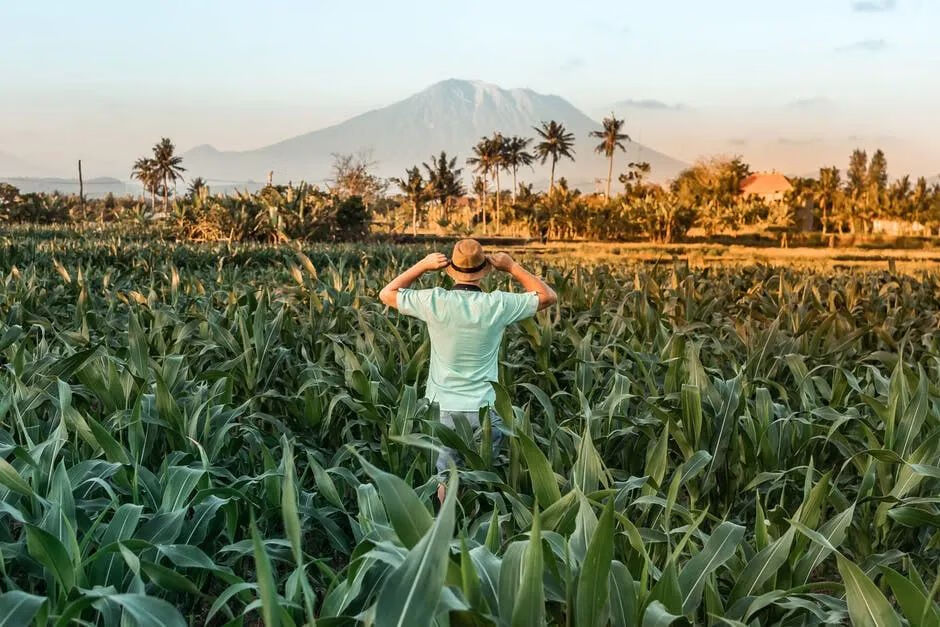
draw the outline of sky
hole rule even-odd
[[[206,143],[227,151],[255,148],[328,125],[406,97],[442,79],[466,78],[561,95],[597,120],[612,110],[625,117],[631,138],[687,162],[717,154],[740,154],[756,168],[806,175],[825,165],[846,165],[851,148],[885,148],[892,174],[940,175],[940,0],[710,0],[453,2],[449,1],[373,2],[164,0],[158,3],[94,0],[0,0],[0,150],[46,174],[69,175],[80,157],[87,176],[128,177],[131,162],[162,136],[171,137],[181,151]]]

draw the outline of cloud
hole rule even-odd
[[[584,67],[586,63],[582,57],[572,56],[565,61],[560,67],[561,70],[566,72],[578,70]]]
[[[851,5],[853,11],[867,13],[892,11],[896,8],[897,4],[896,0],[854,0]]]
[[[820,143],[822,139],[817,137],[805,138],[796,138],[780,137],[777,141],[778,144],[788,146],[806,146]]]
[[[822,97],[808,97],[806,98],[801,98],[790,101],[785,105],[787,109],[802,110],[816,109],[825,107],[833,103],[828,98]]]
[[[836,51],[843,52],[878,52],[883,51],[889,47],[889,45],[885,39],[866,39],[836,48]]]
[[[728,143],[733,146],[738,146],[740,147],[749,145],[749,140],[745,138],[728,138]]]
[[[619,107],[639,109],[668,111],[678,111],[685,110],[689,107],[679,103],[672,105],[656,99],[628,99],[617,102],[613,106]]]
[[[855,134],[847,136],[847,140],[851,142],[900,142],[904,140],[896,136],[885,134],[862,135]]]

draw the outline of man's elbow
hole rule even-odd
[[[380,292],[379,297],[381,301],[386,305],[393,308],[397,308],[397,290],[387,289],[389,288],[383,288]]]
[[[548,289],[546,292],[539,294],[539,309],[543,309],[555,305],[557,302],[557,295],[554,290]]]

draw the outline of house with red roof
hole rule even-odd
[[[784,200],[787,193],[793,189],[793,186],[785,176],[776,172],[768,173],[755,173],[748,176],[741,182],[740,189],[741,194],[746,198],[751,197],[755,197],[765,202],[776,202]]]

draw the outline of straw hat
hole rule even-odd
[[[456,281],[476,281],[488,274],[492,268],[481,244],[473,239],[462,239],[455,244],[449,265],[446,269],[447,273]]]

